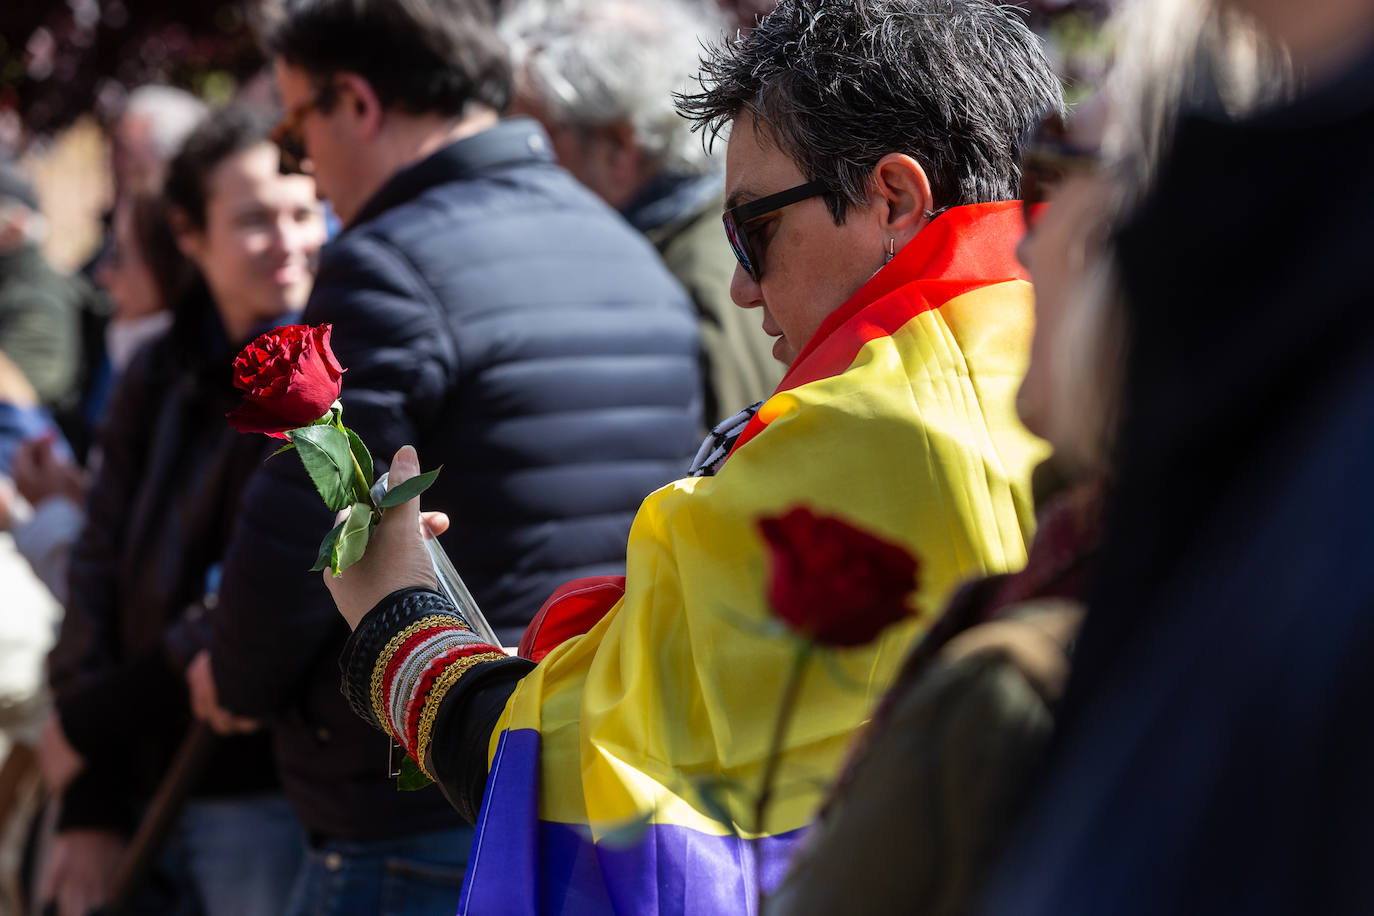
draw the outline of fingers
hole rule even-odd
[[[260,721],[237,716],[220,708],[216,707],[204,721],[218,734],[228,736],[247,734],[257,731],[261,726]]]
[[[432,565],[421,534],[426,530],[441,532],[447,528],[447,518],[439,514],[431,514],[429,524],[421,525],[418,496],[384,511],[380,523],[373,531],[362,558],[346,569],[337,577],[325,570],[324,581],[341,614],[351,627],[356,628],[364,616],[384,597],[397,589],[416,585],[433,587],[436,583]],[[388,474],[389,485],[393,489],[420,474],[419,458],[413,447],[407,445],[399,449],[393,457]]]
[[[420,472],[418,456],[413,446],[407,444],[401,447],[394,455],[389,470],[389,486],[393,487],[419,474]]]
[[[39,440],[30,439],[22,442],[14,454],[12,461],[13,473],[17,480],[32,479],[37,470],[37,459],[35,451]]]
[[[50,713],[44,724],[39,736],[38,751],[39,769],[45,784],[52,795],[60,795],[84,766],[84,760],[68,741],[56,713]]]
[[[392,489],[418,475],[420,471],[418,455],[412,445],[404,445],[394,455],[388,472],[388,490]],[[417,496],[406,502],[383,512],[382,530],[396,531],[396,519],[417,519],[419,515],[419,497]],[[413,535],[406,534],[407,539]],[[424,525],[419,530],[424,531]]]
[[[206,704],[203,699],[194,704],[193,711],[197,719],[201,720],[217,733],[223,735],[235,735],[253,733],[261,727],[260,721],[236,715],[215,704]]]
[[[213,677],[212,658],[207,650],[201,650],[191,661],[186,672],[190,695],[192,711],[196,718],[204,722],[217,733],[223,735],[247,734],[255,731],[262,726],[259,721],[233,714],[219,705]]]
[[[39,899],[49,904],[48,912],[55,912],[60,916],[87,916],[107,903],[123,854],[123,844],[117,837],[93,830],[76,830],[60,834],[56,837],[44,868]]]
[[[421,513],[421,527],[426,539],[433,539],[445,533],[450,526],[450,521],[446,513],[435,511]]]
[[[36,505],[49,496],[60,494],[79,501],[84,485],[83,472],[59,455],[54,448],[54,441],[49,433],[39,437],[24,441],[16,452],[12,464],[12,474],[16,488],[31,504]]]

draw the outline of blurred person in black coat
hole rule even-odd
[[[304,320],[333,324],[332,347],[345,370],[342,398],[349,424],[383,463],[402,443],[415,442],[443,470],[428,495],[456,520],[443,543],[501,639],[513,645],[549,593],[570,577],[621,573],[632,516],[647,493],[684,473],[697,444],[700,404],[697,326],[690,301],[644,238],[554,162],[550,139],[532,119],[499,119],[511,96],[512,74],[487,0],[288,2],[268,34],[286,114],[279,137],[300,150],[344,228],[325,249]],[[250,479],[227,553],[211,653],[218,698],[226,709],[242,716],[271,718],[285,789],[311,833],[312,846],[293,908],[295,912],[435,912],[456,909],[471,833],[434,788],[399,794],[387,771],[388,740],[353,715],[339,689],[337,660],[348,633],[312,564],[333,519],[298,462],[277,460]]]

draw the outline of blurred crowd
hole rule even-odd
[[[46,262],[44,203],[17,161],[0,163],[0,912],[229,914],[498,913],[1365,913],[1374,906],[1367,870],[1374,745],[1357,726],[1374,670],[1362,467],[1373,397],[1359,206],[1374,115],[1374,13],[1353,0],[1171,0],[1031,4],[1031,13],[975,0],[284,0],[264,6],[259,37],[270,66],[225,106],[155,83],[133,90],[105,127],[113,192],[100,249],[71,275]],[[308,572],[335,520],[299,461],[225,421],[243,399],[230,367],[249,342],[291,324],[324,325],[343,374],[344,416],[395,485],[425,466],[444,469],[422,501],[388,509],[365,558],[341,576]],[[823,525],[844,523],[912,559],[899,620],[863,638],[844,635],[888,575],[872,555],[841,571]],[[442,544],[496,633],[486,643],[436,587],[423,538]],[[785,552],[778,527],[799,507],[825,518]],[[787,600],[826,606],[835,623],[800,625]],[[397,774],[414,770],[428,786],[398,792]]]

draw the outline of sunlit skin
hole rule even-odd
[[[1374,7],[1365,0],[1317,0],[1301,3],[1290,0],[1227,0],[1228,4],[1251,15],[1291,52],[1295,60],[1310,72],[1315,73],[1338,69],[1357,56],[1374,41]]]
[[[1074,370],[1060,363],[1060,343],[1073,310],[1083,308],[1087,273],[1104,241],[1105,223],[1112,187],[1108,180],[1094,173],[1067,177],[1053,194],[1050,205],[1044,208],[1017,248],[1017,257],[1030,273],[1034,285],[1036,322],[1028,368],[1018,394],[1017,411],[1026,427],[1037,434],[1053,440],[1057,426],[1054,415],[1056,392],[1063,390],[1055,373]]]
[[[306,151],[319,198],[329,201],[343,225],[352,225],[374,194],[398,171],[421,160],[449,144],[494,126],[499,119],[495,111],[470,101],[461,117],[428,112],[417,114],[383,106],[371,84],[357,73],[343,72],[331,74],[328,86],[334,99],[327,112],[312,103],[318,100],[321,86],[305,71],[278,58],[273,65],[284,112],[301,112],[297,126]]]
[[[114,307],[113,319],[119,321],[131,320],[160,311],[169,304],[164,303],[156,282],[143,257],[134,227],[133,208],[130,202],[122,201],[116,206],[113,217],[113,246],[99,264],[96,275]]]
[[[1063,399],[1073,373],[1083,371],[1080,365],[1066,365],[1064,349],[1072,320],[1087,307],[1089,272],[1101,257],[1109,216],[1113,211],[1113,183],[1098,167],[1086,165],[1061,179],[1053,189],[1048,206],[1041,207],[1017,249],[1017,257],[1030,274],[1034,286],[1036,322],[1029,363],[1017,399],[1017,412],[1027,428],[1062,448],[1068,444],[1054,440],[1061,429],[1073,425],[1073,418],[1065,417]],[[1109,101],[1099,94],[1081,103],[1067,124],[1068,142],[1079,150],[1099,149],[1110,118]]]
[[[762,331],[774,338],[773,357],[790,366],[827,317],[885,265],[889,244],[899,250],[926,224],[924,213],[930,209],[929,185],[915,160],[899,154],[888,154],[875,170],[875,190],[863,206],[849,208],[844,222],[837,226],[822,196],[807,199],[765,215],[745,226],[763,271],[759,283],[737,264],[731,283],[731,298],[741,308],[760,308]],[[758,129],[752,116],[744,113],[734,120],[726,155],[726,208],[792,188],[807,181],[797,164]]]
[[[307,176],[278,174],[279,153],[272,144],[264,142],[228,157],[213,170],[207,183],[205,227],[183,227],[177,240],[185,253],[196,263],[205,278],[226,329],[233,340],[242,340],[257,323],[303,308],[311,288],[317,255],[326,235],[322,210],[315,197],[314,182]]]
[[[311,109],[304,114],[299,123],[300,134],[308,153],[311,173],[316,183],[316,193],[321,200],[329,200],[339,218],[348,224],[371,194],[372,183],[360,181],[352,172],[363,164],[339,153],[351,148],[344,129],[346,125],[338,118],[330,117],[316,109]],[[279,60],[274,65],[283,111],[295,111],[317,97],[318,88],[305,71]]]

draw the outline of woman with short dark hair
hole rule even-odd
[[[751,34],[710,52],[700,93],[681,100],[684,112],[715,130],[730,124],[723,226],[736,257],[731,296],[742,308],[757,308],[787,373],[773,397],[715,433],[699,454],[692,476],[646,498],[631,531],[624,580],[570,583],[549,600],[513,659],[475,637],[432,586],[411,505],[387,513],[364,559],[328,584],[354,633],[342,661],[353,709],[401,742],[478,827],[464,898],[470,912],[724,913],[749,911],[759,886],[771,887],[822,800],[818,785],[836,774],[850,733],[863,721],[933,612],[960,579],[1021,565],[1032,522],[1028,476],[1044,447],[1014,421],[1013,402],[1029,346],[1031,293],[1013,253],[1023,225],[1016,194],[1020,139],[1045,112],[1061,109],[1058,87],[1035,38],[1014,13],[985,0],[784,0]],[[920,583],[904,606],[919,613],[836,657],[840,678],[813,664],[803,682],[794,723],[775,758],[768,744],[796,647],[769,627],[768,578],[771,555],[760,528],[801,508],[880,539],[916,561]],[[835,558],[818,549],[781,576],[789,582],[823,570]],[[776,764],[775,805],[760,816],[754,799]],[[837,570],[820,588],[866,587],[866,577]],[[390,467],[393,482],[417,470],[414,454],[404,449]],[[826,602],[843,629],[844,601]]]

